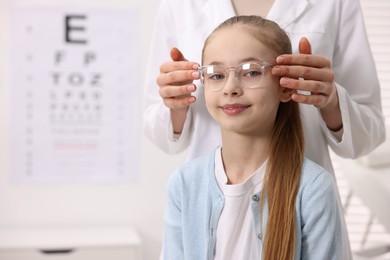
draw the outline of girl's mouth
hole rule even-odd
[[[225,114],[229,115],[230,116],[236,115],[247,109],[247,108],[251,106],[248,105],[238,104],[229,104],[221,106],[221,108]]]

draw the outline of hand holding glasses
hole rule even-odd
[[[227,68],[221,65],[208,65],[199,67],[198,70],[200,74],[200,79],[203,86],[208,89],[212,91],[219,91],[224,87],[229,75],[229,71],[234,71],[236,80],[239,82],[242,88],[260,88],[263,77],[264,79],[265,67],[273,67],[274,65],[268,62],[264,61],[259,61],[257,62],[246,62],[242,63],[235,67],[229,67]]]

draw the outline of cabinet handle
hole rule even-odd
[[[43,254],[69,254],[74,252],[76,250],[72,249],[40,249],[42,250],[38,250]]]

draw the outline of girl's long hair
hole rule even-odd
[[[296,234],[296,197],[298,192],[304,155],[304,139],[299,107],[298,103],[291,100],[287,102],[280,102],[277,113],[269,148],[269,154],[266,173],[264,177],[263,188],[260,203],[260,210],[264,205],[266,199],[268,203],[268,217],[265,235],[263,242],[262,258],[269,260],[288,260],[293,259],[295,254]],[[276,23],[258,16],[235,16],[220,24],[206,40],[203,51],[207,44],[213,37],[214,33],[223,29],[238,25],[242,25],[251,31],[256,39],[270,49],[274,51],[275,58],[279,55],[292,53],[291,43],[287,34]]]

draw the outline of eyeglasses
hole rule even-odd
[[[247,62],[240,64],[235,67],[231,67],[227,68],[223,66],[219,65],[208,65],[199,67],[198,70],[200,74],[200,79],[203,86],[208,89],[212,91],[219,91],[224,87],[229,75],[229,71],[235,71],[235,77],[239,82],[241,87],[246,88],[257,88],[261,87],[261,83],[264,77],[265,67],[273,67],[273,64],[263,61],[258,62]]]

